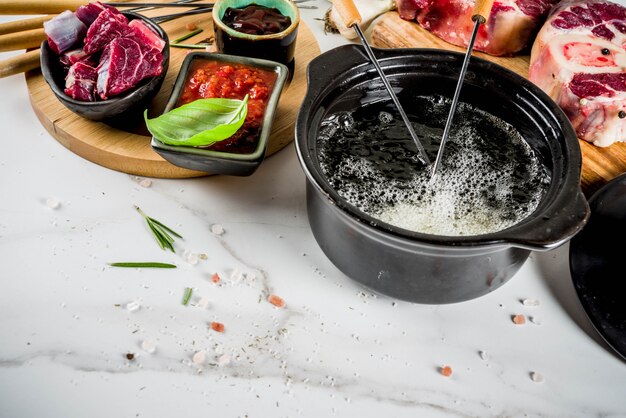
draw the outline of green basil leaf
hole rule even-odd
[[[247,114],[248,94],[242,100],[218,98],[199,99],[181,106],[152,119],[147,118],[147,109],[144,114],[147,128],[154,137],[163,143],[171,145],[206,146],[221,141],[230,137],[243,125]]]

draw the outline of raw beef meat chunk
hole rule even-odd
[[[572,123],[579,137],[602,148],[619,141],[626,141],[626,50],[626,8],[617,4],[599,0],[576,1],[565,1],[557,5],[540,31],[532,48],[528,78],[545,91],[564,111]]]
[[[77,9],[75,13],[78,18],[88,27],[93,23],[100,13],[106,9],[110,9],[110,11],[116,13],[120,13],[113,7],[107,6],[97,1],[94,1],[82,6]]]
[[[138,19],[130,21],[129,26],[134,29],[134,39],[138,41],[142,45],[145,47],[149,47],[157,49],[158,51],[162,51],[165,45],[165,41],[152,29],[143,21]]]
[[[119,94],[135,86],[142,80],[149,77],[160,75],[162,71],[162,53],[154,48],[142,48],[140,44],[131,38],[116,38],[108,44],[103,52],[97,71],[97,94],[104,100]]]
[[[480,27],[474,46],[476,50],[495,56],[508,56],[513,55],[523,50],[530,45],[533,37],[537,32],[550,9],[558,0],[495,0],[488,21]],[[415,20],[421,26],[446,41],[458,46],[467,47],[473,29],[474,23],[471,19],[473,12],[474,0],[397,0],[397,8],[401,17],[406,20]]]
[[[66,78],[65,93],[72,98],[83,101],[94,101],[95,99],[94,93],[95,89],[97,74],[96,68],[93,67],[81,61],[79,61],[72,65],[69,70]]]
[[[49,47],[58,55],[71,48],[84,37],[87,30],[85,24],[78,19],[75,14],[70,11],[65,11],[48,21],[44,22],[44,31],[47,37]]]
[[[87,31],[84,42],[84,49],[86,53],[91,54],[103,50],[107,44],[116,38],[133,35],[134,31],[129,25],[128,20],[124,15],[116,11],[114,12],[107,8],[98,15]]]

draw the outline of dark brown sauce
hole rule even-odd
[[[278,33],[283,31],[291,25],[291,20],[288,16],[284,16],[277,8],[271,8],[252,3],[254,4],[241,8],[227,8],[222,19],[223,23],[227,26],[239,32],[255,35],[265,35]]]

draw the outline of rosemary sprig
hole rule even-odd
[[[162,249],[168,249],[173,252],[175,252],[173,245],[174,239],[170,234],[182,239],[183,237],[162,223],[155,219],[148,216],[137,206],[135,206],[136,210],[142,215],[153,234],[159,245]]]
[[[173,264],[157,262],[115,262],[113,263],[109,263],[109,265],[115,267],[138,268],[176,268],[177,266]]]
[[[203,29],[199,28],[189,33],[178,38],[171,42],[172,44],[176,44],[188,39],[203,31]]]
[[[187,305],[191,297],[193,290],[190,286],[185,289],[185,293],[183,299],[183,305]]]

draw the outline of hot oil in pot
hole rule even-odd
[[[430,168],[421,164],[416,155],[416,147],[409,136],[402,120],[389,101],[376,101],[352,111],[339,111],[328,115],[321,124],[318,140],[320,166],[330,185],[352,205],[376,219],[408,230],[435,235],[458,236],[478,235],[495,232],[516,224],[534,211],[549,186],[550,175],[533,150],[513,126],[494,116],[464,103],[459,104],[454,123],[435,182],[430,181]],[[440,96],[415,97],[409,113],[416,132],[429,155],[434,161],[451,101]]]

